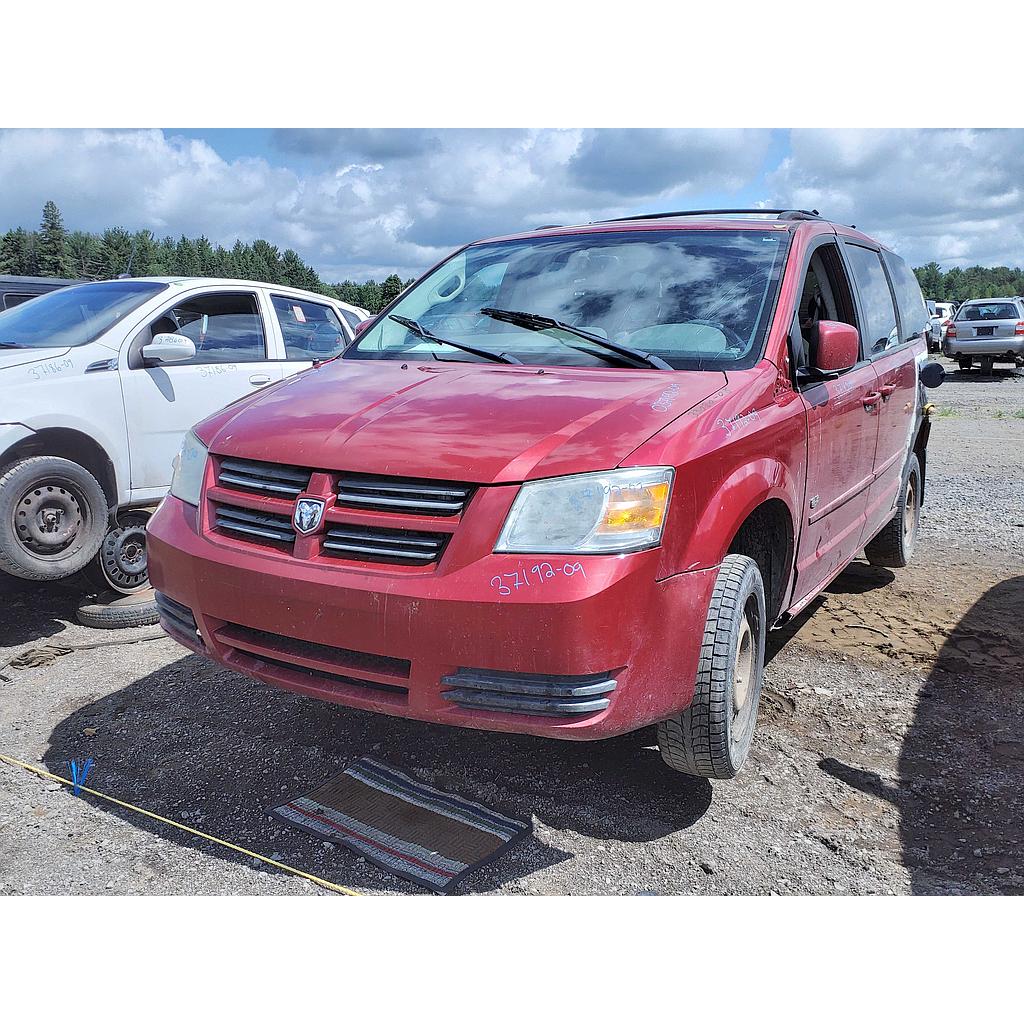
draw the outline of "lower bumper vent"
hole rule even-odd
[[[161,625],[167,633],[174,637],[179,635],[187,639],[194,644],[204,646],[203,641],[193,614],[189,608],[175,601],[159,591],[154,591],[154,598],[157,605]]]
[[[444,699],[464,708],[499,712],[556,717],[591,714],[606,709],[610,704],[610,694],[616,689],[617,679],[606,673],[581,676],[556,676],[459,669],[456,673],[442,678],[442,685],[450,688],[441,692]]]

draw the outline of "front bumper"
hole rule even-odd
[[[285,689],[375,712],[463,727],[584,740],[621,734],[663,720],[687,707],[692,699],[704,623],[717,568],[685,573],[657,580],[658,550],[622,556],[571,557],[491,555],[449,571],[415,575],[393,573],[380,566],[352,568],[292,560],[289,564],[255,550],[218,544],[197,531],[197,510],[169,495],[148,524],[150,575],[156,589],[193,613],[202,641],[169,623],[172,635],[188,647],[228,667]],[[465,699],[476,706],[461,706],[454,692],[506,683],[511,675],[518,710],[504,710],[500,700]],[[556,705],[529,704],[539,680],[544,692],[555,686]],[[590,712],[585,702],[596,696],[608,698]]]

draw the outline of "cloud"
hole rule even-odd
[[[934,259],[945,264],[1022,265],[1024,256],[1024,132],[1016,130],[798,130],[791,133],[789,154],[768,177],[772,204],[816,208],[828,217],[857,226],[905,256],[915,266]]]
[[[0,133],[0,227],[37,225],[43,201],[55,199],[69,227],[98,230],[117,224],[167,234],[206,235],[221,245],[262,236],[282,248],[293,247],[328,280],[417,274],[463,242],[551,223],[570,223],[645,211],[693,206],[768,205],[815,207],[830,217],[857,224],[918,264],[931,260],[1024,264],[1024,131],[798,131],[774,135],[762,130],[410,129],[277,130],[263,155],[225,159],[207,142],[158,131],[20,130]]]
[[[271,154],[225,161],[208,143],[152,131],[9,131],[0,135],[0,226],[37,223],[43,201],[54,198],[70,227],[97,230],[116,224],[172,235],[202,233],[222,244],[259,237],[296,250],[328,279],[418,273],[465,241],[553,222],[571,222],[625,214],[712,185],[719,189],[738,188],[756,173],[768,139],[764,132],[598,132],[578,130],[279,130],[272,135]]]

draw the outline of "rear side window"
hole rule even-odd
[[[192,339],[196,348],[195,359],[174,364],[179,365],[265,361],[267,357],[264,331],[255,295],[244,293],[224,293],[199,296],[186,300],[169,311],[155,325],[153,334],[168,330]]]
[[[36,294],[18,293],[5,293],[3,296],[3,308],[8,309],[12,308],[36,297]]]
[[[930,316],[916,277],[902,258],[886,251],[884,259],[889,271],[896,297],[903,339],[905,341],[913,341],[930,328]]]
[[[340,311],[342,316],[350,328],[354,331],[358,324],[362,322],[362,318],[353,311],[342,308]]]
[[[860,246],[848,245],[847,251],[863,310],[862,337],[864,352],[868,357],[881,353],[898,345],[899,341],[896,316],[889,284],[878,253]]]
[[[274,295],[272,301],[281,329],[286,351],[286,358],[290,360],[322,360],[331,358],[339,353],[347,344],[347,337],[338,316],[331,307],[286,296]]]

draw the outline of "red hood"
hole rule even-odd
[[[722,372],[678,372],[559,368],[553,369],[501,366],[379,361],[335,360],[227,408],[202,423],[196,432],[218,454],[297,465],[379,474],[448,479],[479,483],[518,482],[530,478],[612,468],[668,423],[725,386]]]

